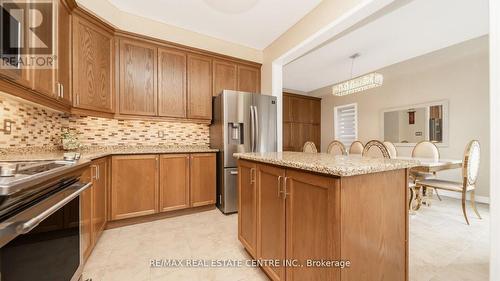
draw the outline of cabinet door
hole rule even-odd
[[[245,161],[239,161],[238,178],[238,194],[239,198],[238,213],[238,236],[239,240],[244,246],[254,259],[256,258],[257,234],[257,200],[256,177],[256,164]]]
[[[312,123],[315,124],[320,124],[321,122],[321,100],[312,100],[311,105],[312,119]]]
[[[59,97],[64,103],[71,104],[71,52],[72,47],[71,36],[71,13],[64,0],[60,0],[58,7],[58,58],[57,81],[56,86],[59,87]]]
[[[238,65],[238,90],[241,91],[256,93],[260,93],[260,69],[258,68],[241,65]]]
[[[295,149],[292,143],[292,123],[283,123],[283,151],[295,151]]]
[[[107,196],[108,174],[108,162],[107,158],[103,158],[95,161],[92,166],[93,172],[93,184],[92,207],[92,217],[93,239],[96,242],[104,230],[106,224]]]
[[[120,67],[119,112],[122,114],[127,114],[153,116],[157,114],[157,90],[156,86],[157,82],[157,48],[152,45],[134,41],[122,39],[120,42]]]
[[[189,154],[173,154],[169,155],[160,155],[160,211],[168,211],[188,208],[190,204],[189,181]]]
[[[92,196],[93,186],[83,191],[80,197],[80,204],[81,222],[80,220],[81,232],[80,242],[82,257],[85,261],[89,256],[92,250],[93,246],[92,223]],[[91,173],[90,168],[84,172],[81,178],[83,182],[91,182]]]
[[[49,68],[43,69],[33,69],[31,78],[32,84],[32,88],[36,91],[52,98],[57,99],[58,97],[58,92],[56,84],[57,82],[57,58],[52,67],[46,66]],[[39,22],[43,22],[43,15],[51,15],[53,11],[51,5],[43,6],[41,5],[36,8],[43,10],[39,13],[34,13],[30,19],[30,25]],[[52,33],[53,32],[51,24],[45,24],[37,27],[37,32],[40,32],[42,34]],[[33,32],[30,41],[35,42],[36,36]],[[52,46],[53,48],[56,46]],[[56,52],[53,53],[57,54]]]
[[[290,122],[294,121],[292,119],[291,97],[289,95],[285,94],[283,94],[283,122]]]
[[[285,176],[285,170],[275,167],[261,164],[257,164],[257,205],[257,259],[276,260],[283,261],[285,257],[285,196],[279,192],[283,187],[283,180]],[[262,266],[262,268],[273,281],[285,280],[285,267],[281,266]]]
[[[291,260],[297,260],[302,264],[306,264],[306,260],[338,260],[340,256],[340,226],[339,222],[340,210],[340,180],[324,176],[320,176],[293,170],[286,170],[286,178],[286,249],[286,259]],[[286,281],[315,280],[340,280],[340,270],[327,267],[307,267],[286,267]]]
[[[215,153],[201,153],[199,154],[191,154],[190,161],[190,190],[191,206],[194,207],[205,205],[215,204],[216,200],[216,158]]]
[[[212,72],[211,59],[207,57],[195,55],[188,55],[188,85],[187,83],[188,91],[188,118],[197,119],[205,119],[210,120],[212,117]]]
[[[113,58],[113,37],[110,33],[80,17],[73,15],[73,27],[74,31],[73,36],[73,92],[74,96],[73,103],[74,107],[91,110],[105,112],[114,112],[114,106],[112,77],[114,77]]]
[[[237,90],[237,65],[234,63],[223,61],[217,60],[213,60],[213,96],[216,96],[222,92],[222,90]]]
[[[160,116],[186,118],[186,73],[187,69],[186,55],[185,53],[168,49],[160,48],[158,51],[158,112]]]
[[[158,176],[157,172],[158,162],[158,155],[135,155],[133,156],[114,156],[112,159],[112,171],[111,214],[111,219],[114,220],[140,216],[156,213],[158,208]]]

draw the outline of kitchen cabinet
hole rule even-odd
[[[260,93],[260,69],[258,68],[248,66],[244,65],[238,65],[238,90],[240,91],[256,93]]]
[[[210,57],[198,55],[189,54],[187,58],[188,63],[187,68],[188,73],[187,80],[188,107],[187,110],[188,118],[193,119],[203,119],[210,120],[212,116],[212,63]]]
[[[157,112],[157,47],[153,45],[133,40],[120,39],[120,60],[119,65],[120,70],[119,97],[119,114],[125,114],[151,116],[155,116]]]
[[[111,197],[111,220],[121,219],[153,214],[158,211],[158,167],[159,155],[131,155],[129,156],[112,156],[112,174]]]
[[[257,179],[257,232],[257,259],[282,261],[286,259],[285,228],[285,195],[283,187],[283,183],[285,176],[285,169],[260,164],[256,166]],[[271,265],[265,265],[261,267],[273,281],[285,280],[285,267],[280,265],[273,266]],[[244,219],[240,223],[245,224]]]
[[[190,161],[190,184],[191,206],[194,207],[213,204],[216,204],[216,155],[213,153],[200,153],[196,154],[191,154]]]
[[[240,161],[238,171],[238,214],[238,240],[242,243],[253,258],[257,258],[256,250],[257,244],[257,200],[256,177],[256,164],[248,161]]]
[[[169,211],[187,208],[190,206],[190,190],[189,186],[190,162],[190,154],[167,154],[160,156],[160,190],[159,194],[160,202],[160,211]]]
[[[87,110],[97,112],[114,113],[114,86],[113,82],[114,76],[114,46],[113,35],[111,32],[87,18],[79,14],[73,14],[73,61],[73,107],[82,110]]]
[[[71,48],[70,32],[71,24],[71,14],[69,9],[64,1],[59,1],[57,8],[57,47],[54,52],[56,59],[52,68],[40,69],[32,69],[31,78],[32,89],[51,98],[59,100],[69,104],[71,100],[70,94],[71,94],[70,78],[71,68],[70,56]],[[45,25],[46,30],[42,30],[39,32],[51,33],[52,31],[50,25]],[[35,14],[32,20],[39,21],[43,20],[36,17],[41,15]],[[44,11],[49,13],[52,11]]]
[[[109,178],[108,174],[109,164],[108,158],[101,158],[93,161],[91,167],[93,183],[92,190],[92,229],[93,241],[97,241],[100,236],[104,230],[107,220],[107,193]]]
[[[320,150],[321,138],[321,99],[286,93],[283,93],[283,151],[302,151],[302,148],[305,142],[310,141],[314,142],[318,150]]]
[[[84,261],[89,257],[91,252],[93,248],[94,243],[92,231],[92,186],[83,191],[80,197],[80,202],[81,222],[80,224],[81,228],[81,232],[80,241],[82,257]],[[91,182],[91,169],[87,169],[84,173],[81,178],[82,182]]]
[[[237,83],[237,64],[231,62],[219,60],[213,60],[213,96],[216,96],[222,92],[222,90],[238,90]]]
[[[185,52],[164,48],[159,48],[158,53],[158,110],[159,116],[179,118],[186,118],[187,102],[186,80],[187,72],[187,56]]]

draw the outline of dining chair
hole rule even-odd
[[[417,143],[412,151],[412,158],[428,158],[437,161],[440,159],[440,155],[439,150],[436,145],[432,142],[428,141],[422,141]],[[411,169],[409,174],[411,179],[415,182],[421,180],[423,180],[435,178],[436,174],[434,173],[429,173],[412,170]],[[434,189],[439,200],[442,201],[441,197],[436,189]]]
[[[350,146],[349,150],[349,154],[362,154],[364,147],[363,143],[359,141],[354,141]]]
[[[397,156],[397,150],[395,146],[392,142],[386,141],[383,142],[383,143],[386,147],[389,153],[391,159],[392,158],[396,158]]]
[[[381,142],[377,140],[370,140],[365,146],[362,153],[363,158],[365,156],[377,158],[385,158],[389,159],[390,155],[385,145]]]
[[[467,215],[466,208],[466,197],[467,193],[470,193],[470,198],[471,206],[479,219],[482,219],[476,207],[475,200],[475,196],[476,182],[478,177],[480,157],[480,143],[476,140],[472,140],[467,145],[464,154],[462,172],[462,182],[458,182],[438,179],[429,179],[416,182],[416,186],[429,187],[436,189],[440,189],[454,192],[458,192],[462,194],[462,211],[467,224],[470,225]]]
[[[310,153],[316,153],[318,152],[316,147],[314,143],[315,142],[308,141],[304,144],[303,148],[303,152]]]
[[[342,142],[335,140],[333,140],[329,145],[327,149],[327,153],[329,154],[338,155],[347,155],[347,152],[345,147]]]

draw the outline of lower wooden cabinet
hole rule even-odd
[[[257,258],[257,201],[256,178],[256,164],[248,161],[240,161],[238,172],[238,214],[238,240],[242,243],[253,258]]]
[[[112,176],[111,209],[111,220],[136,217],[156,213],[158,210],[158,167],[159,155],[132,155],[130,156],[112,156]]]
[[[285,197],[282,193],[283,189],[282,183],[285,176],[285,169],[275,167],[266,165],[257,165],[256,171],[257,191],[257,259],[274,260],[284,261],[286,257],[285,246]],[[285,266],[261,266],[271,279],[276,281],[285,279]]]
[[[191,206],[195,207],[200,206],[214,204],[216,203],[216,157],[214,153],[206,153],[204,154],[192,154],[190,158],[190,184]]]
[[[194,153],[190,154],[137,155],[112,157],[112,174],[110,220],[117,220],[188,208],[215,204],[216,192],[216,158],[215,153]]]
[[[109,158],[101,158],[93,161],[88,171],[83,174],[81,178],[83,182],[92,182],[92,186],[84,191],[81,196],[81,250],[84,261],[86,260],[97,242],[105,227],[107,222],[107,195],[109,183],[109,175],[108,171],[109,167]]]
[[[187,208],[190,206],[189,172],[190,168],[189,164],[190,156],[189,154],[169,154],[165,155],[160,155],[160,211],[169,211]]]

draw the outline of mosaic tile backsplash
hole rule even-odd
[[[76,134],[82,146],[139,145],[209,145],[209,126],[204,124],[131,120],[123,120],[62,114],[43,107],[8,96],[0,95],[0,129],[3,129],[4,120],[12,121],[12,130],[10,134],[0,131],[0,149],[34,147],[45,147],[49,149],[55,149],[61,146],[60,138],[62,130],[67,128]]]

